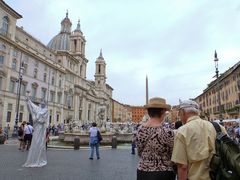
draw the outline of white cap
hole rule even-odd
[[[193,109],[199,110],[199,106],[195,101],[189,100],[185,100],[183,101],[179,100],[180,103],[179,108],[180,109],[191,108],[195,108]]]

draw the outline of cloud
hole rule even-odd
[[[230,3],[223,0],[219,0],[218,2],[205,0],[200,1],[182,0],[159,1],[157,0],[124,0],[120,1],[104,0],[50,0],[47,2],[36,0],[29,1],[25,0],[20,1],[6,0],[16,11],[23,15],[24,18],[18,22],[19,27],[23,25],[28,32],[41,41],[46,44],[60,31],[60,22],[65,16],[67,8],[72,22],[72,30],[76,28],[78,18],[80,18],[81,24],[81,28],[87,40],[86,51],[86,56],[89,60],[87,74],[87,79],[94,79],[95,65],[95,59],[98,57],[100,48],[103,48],[103,55],[107,64],[107,82],[114,88],[113,97],[123,103],[138,105],[143,105],[145,102],[145,79],[147,74],[149,78],[149,96],[160,96],[164,97],[172,104],[178,104],[178,98],[184,99],[193,98],[199,95],[213,79],[215,71],[213,56],[215,49],[217,50],[219,59],[219,71],[223,72],[235,64],[238,60],[240,50],[239,44],[240,38],[239,34],[240,26],[239,2],[235,0]]]

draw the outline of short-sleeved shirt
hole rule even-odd
[[[24,129],[24,133],[27,134],[32,134],[33,132],[33,127],[30,125],[25,125]]]
[[[90,137],[96,137],[97,135],[98,128],[96,127],[92,127],[89,129]]]
[[[171,160],[176,163],[183,164],[188,166],[188,180],[210,180],[209,173],[209,164],[212,156],[215,152],[215,147],[216,131],[212,123],[202,119],[198,116],[193,116],[188,119],[186,124],[178,129],[176,136],[175,136],[173,152]],[[224,130],[222,126],[222,130]]]
[[[173,131],[169,128],[163,127],[162,125],[158,127],[151,127],[141,126],[138,131],[136,138],[136,144],[138,151],[138,155],[140,156],[140,160],[138,166],[138,170],[150,172],[148,171],[173,171],[172,163],[171,160],[171,156],[173,147],[174,135]]]

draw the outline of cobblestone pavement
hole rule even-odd
[[[23,152],[19,151],[17,146],[14,142],[3,145],[0,145],[0,154],[1,159],[0,164],[0,180],[136,180],[136,170],[138,159],[137,155],[130,155],[130,149],[116,149],[102,148],[100,151],[101,160],[96,159],[92,160],[88,160],[89,151],[88,149],[72,150],[48,149],[47,154],[48,158],[48,162],[47,166],[40,168],[23,168],[21,164],[24,164],[27,157],[27,151]]]

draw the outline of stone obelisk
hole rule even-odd
[[[146,104],[148,104],[148,78],[146,74]]]

